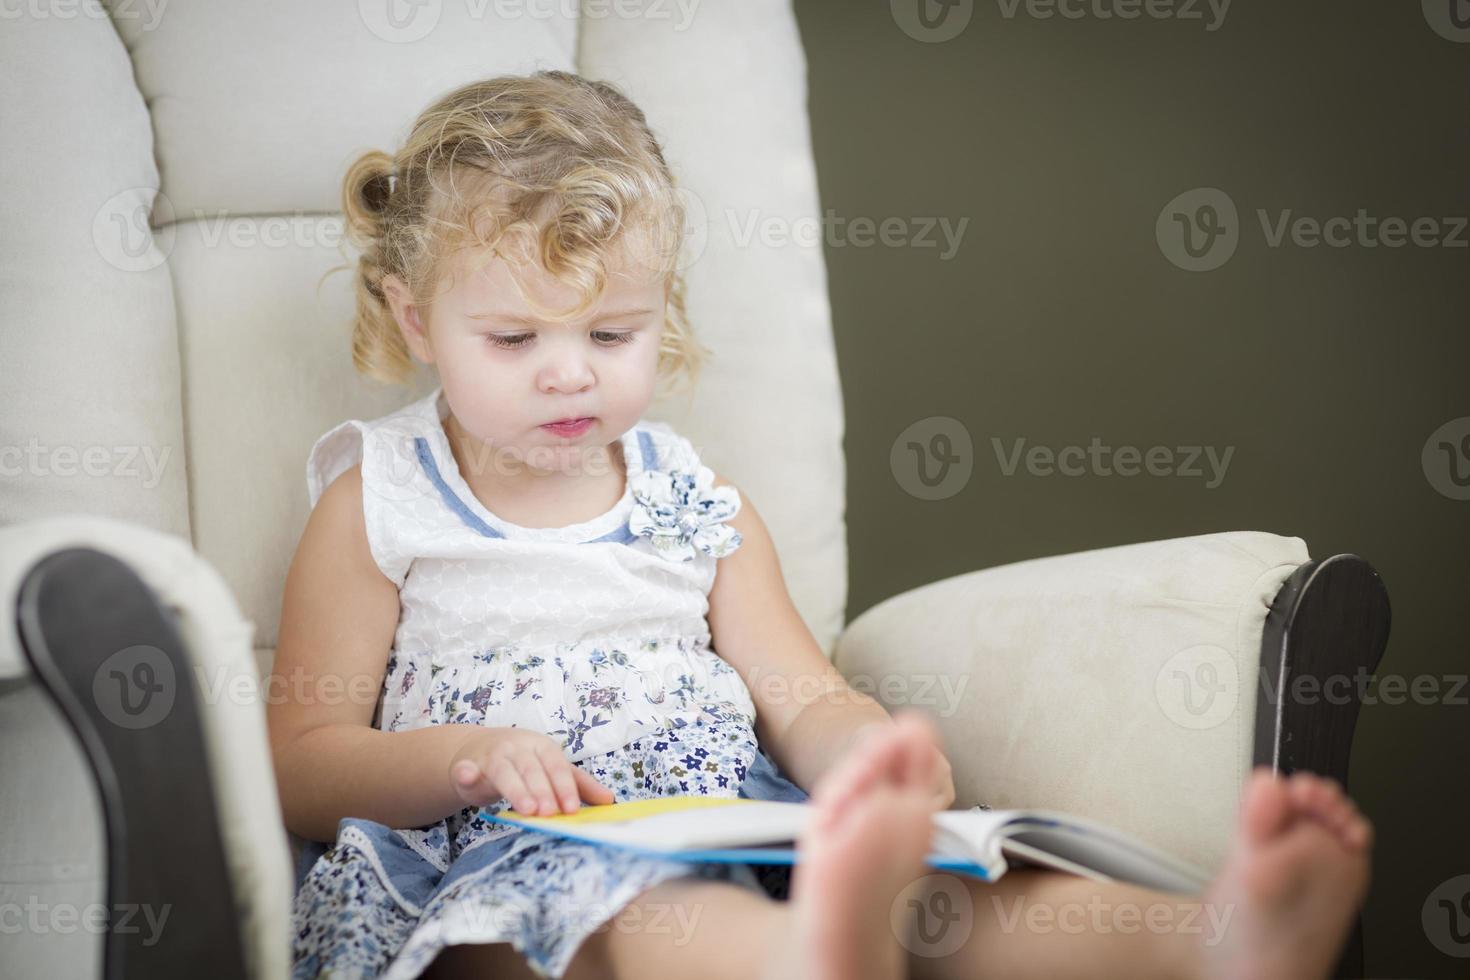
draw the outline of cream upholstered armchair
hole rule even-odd
[[[1257,760],[1344,777],[1356,702],[1295,704],[1274,695],[1291,677],[1374,668],[1387,634],[1387,599],[1371,567],[1349,555],[1313,562],[1302,540],[1255,532],[1210,535],[1047,558],[951,578],[885,601],[846,627],[843,414],[821,248],[736,235],[751,217],[793,220],[818,213],[801,44],[787,0],[710,4],[402,4],[203,3],[162,6],[84,2],[66,18],[34,10],[7,23],[0,50],[13,82],[0,90],[4,134],[0,365],[0,591],[7,613],[0,635],[0,962],[7,977],[280,977],[287,975],[293,844],[282,825],[265,733],[262,679],[272,662],[285,571],[308,512],[303,467],[312,440],[341,419],[380,416],[429,389],[389,390],[354,376],[348,350],[349,274],[322,277],[352,255],[341,240],[337,184],[353,152],[393,148],[418,109],[467,79],[555,66],[617,83],[645,109],[692,204],[688,307],[704,341],[718,353],[692,402],[655,407],[762,506],[799,610],[840,669],[894,707],[908,702],[935,715],[956,766],[957,804],[1030,805],[1086,812],[1210,868],[1221,860],[1247,769]]]

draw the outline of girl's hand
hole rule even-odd
[[[615,799],[613,792],[566,758],[559,742],[544,733],[515,727],[485,727],[468,738],[451,761],[449,768],[450,781],[459,795],[467,804],[485,806],[507,798],[516,811],[523,814],[551,815],[563,811],[576,812],[582,799],[595,804],[613,803]]]
[[[945,810],[952,806],[956,798],[956,793],[952,778],[952,768],[939,746],[935,744],[934,749],[935,796],[933,802],[935,810]]]

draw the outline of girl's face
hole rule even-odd
[[[411,351],[419,361],[436,365],[448,406],[461,432],[485,444],[483,458],[496,472],[481,479],[505,481],[507,461],[538,475],[578,473],[587,466],[607,467],[608,449],[642,417],[653,398],[667,296],[665,280],[619,254],[608,256],[608,283],[599,304],[576,322],[540,321],[518,292],[506,260],[499,255],[484,263],[479,252],[464,249],[452,256],[451,287],[441,292],[430,307],[426,324],[399,279],[386,276],[383,287]],[[551,310],[567,309],[578,299],[575,289],[552,278],[539,264],[522,264],[516,270],[528,295]],[[547,423],[584,417],[594,420],[583,431],[569,436],[544,427]]]

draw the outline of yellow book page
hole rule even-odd
[[[502,811],[500,816],[531,824],[541,824],[558,826],[627,821],[667,813],[698,809],[761,802],[757,800],[738,797],[725,798],[700,795],[675,795],[620,803],[596,805],[583,803],[576,812],[542,816],[521,814],[511,809]]]

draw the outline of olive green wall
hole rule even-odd
[[[1201,17],[1099,17],[1127,0],[1065,3],[1081,18],[1035,15],[1053,7],[998,0],[950,9],[951,39],[925,42],[911,2],[796,1],[810,72],[810,104],[825,228],[830,291],[846,404],[851,573],[849,620],[885,597],[946,576],[1023,559],[1140,541],[1246,528],[1303,537],[1314,557],[1356,552],[1379,568],[1393,601],[1393,633],[1380,670],[1439,693],[1379,700],[1372,686],[1356,732],[1349,787],[1380,835],[1364,926],[1368,976],[1466,976],[1470,938],[1457,944],[1439,897],[1462,903],[1457,925],[1470,932],[1469,861],[1465,804],[1470,767],[1466,624],[1470,509],[1437,446],[1469,435],[1470,276],[1470,33],[1448,27],[1448,3],[1295,2],[1188,4]],[[1025,462],[1006,476],[990,440],[1016,445],[1169,447],[1179,468],[1190,445],[1231,453],[1223,477],[1030,473]],[[952,417],[973,442],[969,482],[941,500],[906,492],[889,452],[905,428],[935,416]],[[1333,225],[1334,244],[1272,237],[1281,218],[1357,218]],[[1182,249],[1181,220],[1205,221],[1211,203],[1225,230],[1211,250],[1195,224],[1196,261]],[[854,218],[889,222],[888,244],[852,234]],[[1393,248],[1378,237],[1390,216],[1420,230]],[[1221,190],[1238,219],[1198,195],[1197,187]],[[937,220],[964,230],[951,256]]]

